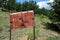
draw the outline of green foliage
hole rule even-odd
[[[7,0],[0,0],[0,8],[3,8],[1,9],[0,10],[5,10],[5,8],[7,4]]]
[[[22,9],[21,7],[22,11],[24,11],[28,10],[29,6],[28,7],[29,4],[26,0],[22,5]]]
[[[0,0],[0,7],[2,7],[2,4],[3,0]]]
[[[0,31],[4,30],[2,29],[4,28],[0,26]]]
[[[34,10],[35,14],[39,14],[40,10],[38,7],[38,6],[35,1],[32,0],[28,2],[26,1],[22,3],[22,11]]]
[[[29,39],[33,40],[34,36],[34,34],[33,33],[29,33],[28,35]],[[39,36],[39,30],[37,29],[35,29],[35,38]]]
[[[6,10],[13,11],[23,11],[34,10],[35,14],[39,14],[40,12],[40,10],[36,2],[32,0],[28,1],[30,2],[26,1],[22,3],[17,3],[16,0],[9,0],[7,1],[5,0],[6,4],[4,4],[3,8],[5,12],[5,10],[8,11]],[[2,4],[1,3],[1,5],[2,5]]]
[[[54,3],[55,1],[55,5],[52,6],[55,12],[59,15],[60,15],[59,11],[60,13],[60,0],[55,0]]]
[[[40,14],[36,14],[35,21],[37,26],[39,26],[48,22],[49,23],[51,23],[51,20],[49,19],[50,18],[42,14],[38,15]]]
[[[2,13],[0,16],[1,20],[0,18],[0,24],[1,30],[2,30],[6,29],[10,27],[10,26],[9,22],[10,24],[9,19],[9,12],[6,12],[0,11],[0,13]]]
[[[52,28],[54,29],[56,28],[56,30],[59,29],[60,31],[60,22],[59,24],[60,20],[60,12],[59,14],[60,10],[60,0],[56,0],[52,3],[49,3],[54,5],[49,5],[55,10],[51,11],[50,9],[50,12],[48,16],[52,22],[52,24],[50,24],[56,26]],[[53,27],[49,27],[51,28]],[[56,24],[55,25],[55,23],[56,23]]]
[[[15,10],[20,12],[22,10],[21,5],[21,3],[16,3],[15,8],[16,6]]]
[[[60,13],[60,0],[56,0],[52,3],[49,4],[53,4],[55,5],[50,5],[54,10],[55,14],[56,14],[58,15],[53,17],[57,18],[55,20],[57,19],[57,21],[60,21],[60,16],[59,18],[60,14],[59,11]]]
[[[45,17],[42,13],[40,16],[41,19],[45,18]]]
[[[49,23],[44,24],[46,25],[46,29],[49,29],[57,32],[60,33],[60,30],[58,26],[56,25],[58,24]]]
[[[58,38],[54,37],[47,37],[47,40],[58,40]]]
[[[8,0],[8,2],[6,8],[6,9],[10,10],[14,10],[15,8],[15,2],[17,1],[13,0]]]
[[[11,26],[8,24],[6,24],[5,27],[8,28]]]

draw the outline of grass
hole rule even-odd
[[[47,37],[47,40],[60,40],[58,38],[54,37]]]
[[[9,21],[9,12],[2,12],[1,10],[0,15],[0,27],[4,27],[2,28],[6,29],[8,25],[8,28],[10,26]]]
[[[36,39],[39,35],[39,29],[35,28],[35,37]],[[33,40],[34,36],[34,34],[33,33],[29,33],[28,35],[29,39]]]
[[[4,30],[2,29],[4,28],[0,27],[0,31]]]
[[[47,23],[51,23],[51,20],[46,16],[42,14],[41,15],[37,14],[35,17],[35,20],[36,26],[40,27],[39,26],[44,24]]]

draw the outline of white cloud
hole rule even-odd
[[[47,2],[53,2],[55,0],[50,0]]]
[[[38,8],[43,8],[43,7],[47,9],[51,9],[50,5],[46,4],[49,3],[50,1],[50,3],[54,1],[55,0],[51,0],[47,1],[39,2],[36,4],[40,7]]]

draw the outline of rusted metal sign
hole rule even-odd
[[[14,13],[10,14],[10,18],[11,28],[14,29],[18,29],[25,28],[29,28],[34,27],[35,23],[34,22],[34,12],[32,11],[26,11],[22,12]]]

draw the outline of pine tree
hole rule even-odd
[[[6,9],[10,10],[14,10],[15,8],[15,4],[16,0],[8,0],[7,7]]]
[[[52,6],[56,14],[57,13],[59,15],[60,15],[59,11],[60,13],[60,0],[55,0],[54,3],[51,3],[55,5]]]

